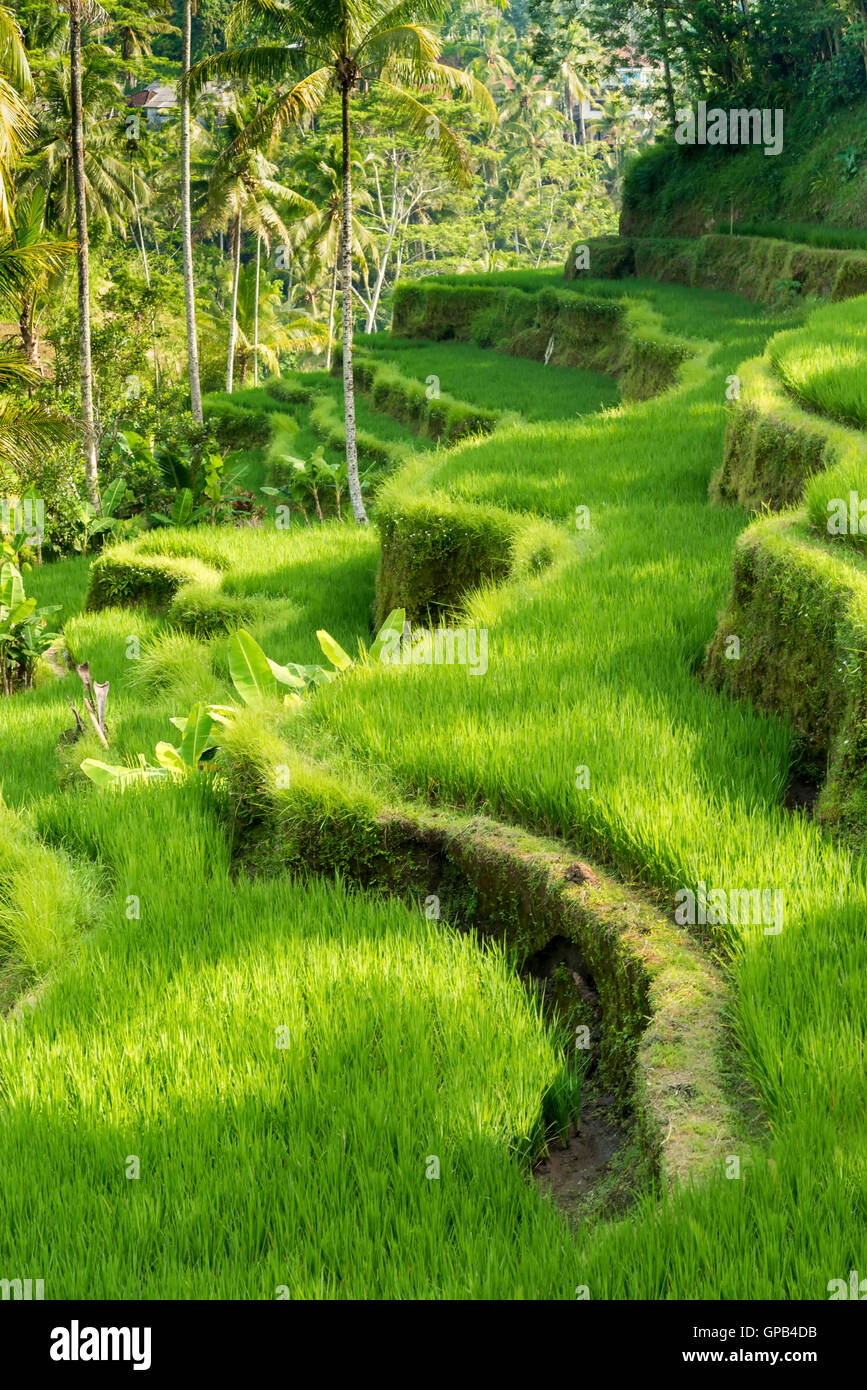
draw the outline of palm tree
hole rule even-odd
[[[182,229],[182,249],[189,379],[191,400],[191,412],[196,422],[203,423],[203,415],[199,369],[194,280],[193,275],[191,202],[190,145],[190,96],[186,83],[182,82],[180,88],[180,141]],[[189,74],[191,62],[191,23],[193,0],[183,0],[182,65],[183,77]]]
[[[127,72],[127,81],[133,82],[132,65],[140,58],[152,56],[152,39],[160,35],[181,33],[165,16],[168,8],[164,0],[145,0],[137,7],[117,2],[113,8],[114,29],[119,33],[121,41],[121,58],[130,66]]]
[[[16,17],[7,9],[0,7],[0,230],[6,234],[0,240],[0,305],[18,308],[41,278],[59,270],[64,256],[73,248],[45,243],[22,232],[20,215],[16,229],[12,227],[10,208],[10,181],[13,167],[21,154],[24,142],[33,132],[33,123],[22,96],[31,90],[30,73]],[[39,377],[33,366],[19,350],[8,343],[0,347],[0,470],[11,467],[20,473],[50,445],[69,435],[70,424],[36,405],[2,398],[7,390],[31,389]]]
[[[273,179],[276,167],[267,160],[260,149],[249,145],[239,147],[237,139],[249,125],[249,115],[239,103],[234,103],[227,112],[227,132],[231,140],[228,148],[216,163],[209,193],[208,208],[202,221],[202,229],[206,231],[228,219],[230,226],[230,245],[233,262],[233,276],[226,380],[226,391],[231,394],[233,387],[235,347],[237,332],[237,307],[242,238],[245,227],[255,232],[257,239],[257,275],[261,264],[260,249],[263,239],[267,250],[272,234],[287,244],[291,236],[276,205],[281,204],[309,213],[315,210],[311,201]]]
[[[51,184],[56,168],[61,170],[61,201],[65,200],[65,225],[68,231],[70,219],[70,176],[76,231],[80,387],[84,464],[87,492],[91,504],[99,511],[98,455],[93,403],[93,376],[91,352],[88,219],[88,191],[99,188],[103,180],[100,172],[95,178],[93,160],[88,161],[85,121],[84,85],[82,55],[82,26],[104,27],[109,18],[96,0],[60,0],[69,17],[69,81],[57,74],[55,93],[68,112],[68,125],[57,135],[57,144],[65,150],[63,157],[55,158],[59,151],[53,146],[46,161],[37,159],[23,183],[28,191],[38,183]],[[108,187],[99,191],[108,194],[104,207],[111,204],[111,196],[121,190],[126,174],[122,162],[118,160],[119,171],[113,171],[106,160],[105,177]],[[105,82],[105,77],[94,75],[94,82]]]
[[[342,242],[343,375],[348,482],[356,522],[367,523],[358,471],[352,350],[353,210],[351,98],[359,83],[378,89],[408,130],[435,141],[449,173],[461,185],[471,184],[469,154],[460,137],[409,89],[445,94],[459,92],[495,119],[496,111],[491,95],[473,75],[440,62],[441,42],[420,20],[442,21],[450,8],[444,0],[293,0],[239,0],[230,19],[231,36],[254,20],[260,32],[255,44],[206,58],[190,73],[189,89],[198,91],[211,76],[222,75],[277,85],[277,93],[234,142],[238,149],[257,145],[266,137],[318,110],[330,94],[337,92],[341,107],[343,219]]]
[[[331,144],[324,154],[309,148],[303,151],[296,165],[315,206],[313,211],[294,228],[293,244],[312,256],[311,270],[315,279],[322,269],[330,274],[330,289],[326,369],[331,370],[344,203],[342,184],[342,155],[337,144]],[[364,267],[367,254],[376,246],[369,231],[354,217],[352,231],[352,250],[355,260]],[[363,188],[359,197],[357,181],[354,196],[354,206],[371,204],[370,194]],[[360,160],[353,160],[353,168],[362,178],[367,172]]]
[[[81,115],[83,147],[83,192],[89,229],[99,225],[106,231],[124,237],[135,212],[136,200],[146,192],[141,177],[135,175],[105,114],[123,98],[119,84],[104,71],[99,59],[81,64]],[[17,184],[19,195],[28,199],[38,188],[44,191],[46,220],[60,228],[64,236],[70,235],[75,218],[75,168],[72,76],[69,66],[54,61],[43,70],[35,127]]]
[[[43,455],[47,447],[70,435],[70,422],[46,411],[36,403],[3,399],[3,392],[32,388],[39,380],[37,371],[16,346],[6,343],[0,347],[0,468],[10,466],[20,474],[29,464]],[[32,291],[35,283],[60,269],[66,256],[75,249],[70,245],[34,242],[20,246],[12,234],[0,240],[0,306],[16,306]]]
[[[70,23],[70,99],[72,122],[72,159],[77,247],[79,352],[85,477],[89,501],[96,511],[100,511],[97,444],[94,418],[89,289],[89,258],[86,189],[84,122],[82,95],[82,18],[92,16],[91,0],[68,0]]]
[[[7,229],[10,224],[10,181],[12,168],[20,157],[26,140],[32,133],[33,123],[23,96],[30,92],[32,85],[29,67],[16,16],[9,10],[0,6],[0,229]]]
[[[321,350],[325,343],[326,331],[324,326],[305,314],[287,306],[282,293],[282,282],[257,273],[256,263],[240,266],[237,284],[235,326],[235,356],[239,385],[243,387],[251,364],[256,368],[260,363],[274,376],[281,375],[280,359],[282,355],[295,351]],[[215,296],[215,312],[202,315],[203,325],[215,336],[225,327],[225,316],[221,311],[219,298]]]
[[[9,250],[23,253],[25,266],[29,256],[30,272],[20,277],[17,285],[10,288],[7,298],[14,311],[25,359],[30,367],[41,377],[36,322],[36,310],[39,299],[43,298],[49,275],[46,266],[55,268],[63,263],[63,258],[74,253],[75,243],[68,240],[58,241],[46,230],[44,189],[38,188],[28,196],[18,196],[15,207],[15,216],[5,245]]]

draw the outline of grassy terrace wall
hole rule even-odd
[[[807,246],[766,238],[711,234],[693,239],[628,237],[591,239],[572,248],[565,264],[565,279],[640,277],[695,287],[729,291],[763,303],[772,303],[793,291],[805,297],[814,296],[838,301],[867,293],[867,253]],[[579,270],[578,248],[585,245],[589,253],[589,265]]]
[[[561,529],[548,522],[501,508],[456,500],[424,483],[432,467],[424,460],[417,460],[397,476],[386,481],[379,492],[377,518],[382,553],[376,583],[375,623],[379,623],[395,607],[404,607],[410,620],[437,623],[458,612],[468,594],[482,585],[542,572],[569,553],[571,542]]]
[[[734,503],[751,510],[766,507],[776,510],[796,505],[806,498],[811,520],[822,530],[827,519],[827,499],[847,496],[867,479],[867,438],[864,434],[805,410],[787,395],[766,357],[748,362],[739,369],[741,398],[730,410],[722,462],[711,483],[711,495],[714,501]]]
[[[851,549],[830,545],[811,532],[803,512],[759,520],[741,537],[736,550],[732,592],[706,657],[705,675],[709,683],[789,720],[798,737],[805,769],[823,783],[816,812],[823,821],[863,843],[867,825],[867,564]],[[730,638],[738,637],[739,653],[733,656]]]
[[[600,1087],[614,1096],[620,1116],[633,1135],[640,1157],[640,1178],[685,1179],[721,1156],[737,1128],[722,1074],[724,985],[720,974],[688,935],[598,867],[576,860],[565,845],[487,820],[412,807],[390,808],[303,759],[264,726],[260,716],[238,721],[227,739],[234,858],[250,872],[338,875],[364,889],[397,894],[416,905],[433,892],[440,901],[443,919],[459,929],[504,941],[521,970],[552,942],[565,938],[579,947],[582,975],[599,997],[595,1017],[568,978],[552,978],[549,999],[571,1031],[577,1021],[589,1024]],[[275,762],[289,767],[291,787],[276,789],[272,772]]]
[[[533,294],[517,289],[432,281],[399,286],[394,295],[394,336],[472,342],[499,352],[604,372],[617,379],[625,399],[648,399],[673,385],[684,362],[701,346],[680,340],[662,331],[658,317],[647,305],[611,299],[584,299],[573,293],[546,289]],[[382,552],[377,582],[376,616],[379,621],[395,606],[404,606],[410,619],[441,619],[458,610],[468,592],[483,584],[542,571],[565,554],[570,543],[560,528],[503,508],[466,503],[432,489],[426,480],[433,465],[418,459],[382,486],[377,499]],[[367,380],[368,366],[362,362],[362,381]]]
[[[502,413],[459,400],[444,392],[432,397],[423,382],[403,374],[395,364],[378,360],[375,356],[356,347],[353,359],[355,388],[368,397],[374,409],[396,419],[422,437],[449,445],[471,435],[492,433],[503,418]],[[335,352],[334,375],[342,372],[342,348]]]
[[[816,814],[862,843],[867,826],[867,734],[864,677],[867,648],[867,538],[860,529],[856,500],[867,491],[867,434],[818,412],[845,414],[844,402],[859,400],[858,367],[867,300],[843,307],[816,311],[803,326],[770,339],[764,355],[739,367],[740,397],[730,407],[722,462],[711,482],[711,499],[752,509],[786,510],[779,517],[758,522],[740,539],[735,558],[732,591],[706,659],[705,672],[710,683],[785,718],[796,733],[805,769],[822,785]],[[835,535],[830,520],[839,506],[845,510],[847,529]],[[812,410],[797,401],[795,391],[809,393]],[[855,525],[851,530],[850,497],[856,498]]]
[[[658,317],[645,305],[609,298],[594,299],[552,289],[531,294],[513,287],[462,285],[457,279],[398,285],[394,297],[393,333],[396,337],[467,340],[496,351],[605,373],[616,379],[625,400],[649,399],[675,382],[679,365],[695,348],[661,331]]]

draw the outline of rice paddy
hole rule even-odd
[[[100,755],[93,738],[57,748],[79,688],[73,672],[4,703],[0,840],[0,989],[10,1013],[0,1028],[0,1165],[4,1174],[0,1265],[36,1271],[55,1298],[367,1298],[572,1299],[579,1284],[595,1299],[824,1299],[828,1281],[858,1267],[867,1206],[864,1063],[867,1034],[867,874],[859,855],[783,805],[796,745],[785,724],[704,688],[696,673],[726,597],[742,511],[710,507],[706,485],[721,456],[727,377],[792,323],[729,295],[633,282],[623,292],[648,298],[669,331],[714,344],[663,397],[618,405],[616,388],[558,370],[449,343],[381,343],[376,350],[422,381],[433,373],[456,396],[523,416],[490,436],[427,452],[412,467],[413,486],[552,520],[572,538],[565,564],[470,596],[459,621],[488,632],[488,672],[476,680],[462,666],[367,667],[314,693],[299,716],[281,716],[278,737],[352,784],[386,787],[390,796],[472,810],[552,836],[612,869],[669,912],[679,889],[700,883],[783,893],[783,931],[733,924],[706,934],[705,947],[724,964],[729,995],[724,1061],[755,1113],[734,1180],[722,1164],[685,1185],[632,1192],[628,1215],[594,1212],[570,1227],[527,1178],[545,1143],[545,1098],[569,1069],[564,1037],[498,948],[427,920],[420,906],[362,892],[346,880],[238,873],[230,829],[236,810],[219,776],[100,793],[76,773],[81,757]],[[377,534],[337,522],[279,530],[270,517],[259,530],[153,531],[139,544],[144,554],[194,558],[214,571],[215,592],[254,603],[248,629],[276,662],[320,660],[315,630],[325,627],[349,653],[368,634],[378,552]],[[40,602],[60,602],[68,650],[111,684],[107,719],[113,763],[148,755],[195,700],[232,703],[225,635],[183,630],[141,605],[84,611],[88,563],[76,558],[27,577]],[[29,884],[54,878],[53,907],[24,920],[18,909]]]

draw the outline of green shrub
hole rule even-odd
[[[264,408],[253,409],[234,403],[230,397],[222,398],[215,393],[205,397],[203,402],[206,422],[214,432],[222,447],[237,448],[266,444],[270,436],[270,413]]]
[[[92,564],[86,606],[91,609],[141,604],[152,611],[165,611],[182,586],[196,582],[203,587],[216,587],[220,578],[219,572],[196,558],[151,554],[127,544],[121,544],[103,552]]]

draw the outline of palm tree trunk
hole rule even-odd
[[[131,179],[135,213],[146,284],[150,291],[151,285],[147,255],[136,189],[134,164],[131,158]],[[158,399],[160,385],[155,314],[153,307],[151,313],[155,392]]]
[[[333,352],[334,322],[338,279],[339,260],[336,255],[333,270],[329,310],[328,331],[328,342],[326,360],[326,370],[330,370],[332,364]]]
[[[234,243],[233,248],[234,256],[233,279],[230,322],[226,382],[226,391],[231,395],[233,387],[234,358],[237,332],[237,309],[241,243],[241,213],[240,208],[236,215],[234,230]]]
[[[573,148],[577,148],[577,137],[576,126],[574,116],[574,102],[569,81],[567,77],[564,81],[564,98],[565,112],[568,122],[570,143],[572,144]]]
[[[676,111],[669,55],[669,42],[663,0],[657,0],[657,17],[660,43],[663,59],[664,78],[667,110],[670,124],[673,130],[676,123]]]
[[[345,80],[342,85],[342,163],[343,185],[342,260],[343,358],[343,370],[347,471],[352,510],[357,523],[366,524],[368,520],[362,497],[358,470],[353,365],[352,259],[352,204],[350,106],[350,87]]]
[[[254,376],[254,386],[258,388],[258,359],[259,337],[259,298],[261,255],[261,233],[257,231],[256,265],[254,311],[254,341],[253,354]]]
[[[37,334],[34,325],[34,308],[33,301],[28,297],[21,299],[18,324],[23,348],[28,364],[42,375],[42,368],[39,359]],[[28,394],[32,394],[32,388],[28,387]]]
[[[183,90],[181,101],[181,186],[183,265],[187,334],[188,363],[192,416],[200,424],[203,420],[198,354],[192,248],[190,152],[190,106],[188,94]],[[184,0],[183,27],[183,77],[188,73],[191,61],[191,18],[192,0]]]
[[[85,477],[89,501],[98,511],[100,506],[98,476],[98,462],[94,421],[89,290],[89,253],[85,185],[81,55],[81,0],[72,0],[70,7],[70,55],[73,173],[77,251],[79,360]]]

